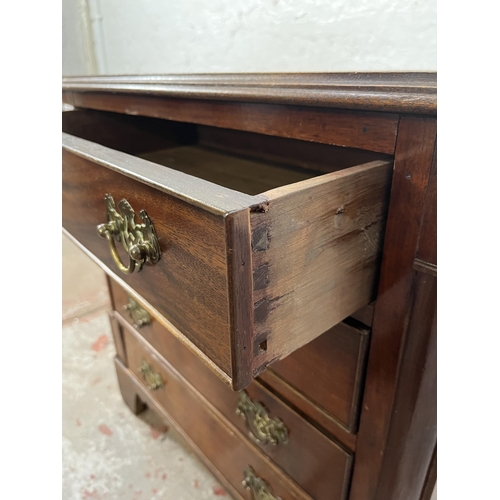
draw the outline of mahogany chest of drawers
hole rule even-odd
[[[63,229],[106,271],[113,308],[110,315],[116,349],[116,371],[124,400],[136,414],[148,405],[156,409],[179,432],[236,499],[423,500],[430,498],[436,477],[436,74],[231,75],[194,75],[64,78],[62,101],[73,108],[63,113]]]

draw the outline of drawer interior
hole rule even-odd
[[[63,113],[63,131],[68,133],[147,160],[245,194],[254,195],[331,172],[376,160],[388,160],[388,155],[297,140],[159,119],[91,110],[76,110]]]

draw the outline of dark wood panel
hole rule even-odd
[[[224,408],[233,408],[237,397],[236,393],[229,391],[217,380],[206,366],[192,352],[187,349],[153,315],[150,323],[135,330],[169,362],[175,369],[212,402],[222,401]],[[329,435],[350,449],[354,449],[355,440],[353,435],[349,433],[341,426],[324,412],[302,396],[297,408],[299,413],[307,420],[320,429],[326,430]],[[115,280],[110,280],[111,291],[117,312],[115,316],[123,328],[133,329],[133,321],[130,315],[122,307],[128,302],[128,294]],[[288,393],[296,391],[281,379],[278,380],[272,380],[270,389],[295,406],[296,400]],[[272,373],[265,372],[262,376],[263,380],[267,383]],[[224,396],[221,401],[221,393]]]
[[[352,455],[342,449],[301,418],[301,417],[259,384],[255,382],[245,390],[252,400],[263,404],[269,412],[270,418],[280,418],[288,430],[289,436],[289,442],[284,445],[259,445],[274,462],[287,473],[315,500],[323,500],[346,497],[351,475]],[[239,416],[234,415],[232,420],[241,430],[245,431],[245,423]]]
[[[201,451],[226,478],[241,495],[248,499],[249,495],[242,486],[243,474],[248,465],[252,466],[257,475],[268,481],[271,485],[275,494],[285,499],[303,500],[311,498],[284,474],[244,436],[227,422],[204,398],[177,373],[165,364],[159,356],[143,344],[138,343],[138,338],[125,331],[126,348],[129,354],[129,370],[141,384],[145,384],[139,369],[144,359],[160,377],[164,387],[154,390],[149,390],[148,394],[175,420]],[[332,500],[343,498],[333,495]]]
[[[436,445],[431,462],[429,466],[423,490],[421,495],[420,500],[431,500],[434,490],[437,486],[437,447]]]
[[[236,500],[246,500],[240,494],[202,451],[175,419],[154,399],[141,383],[123,363],[117,358],[114,359],[115,367],[120,390],[124,401],[134,414],[139,414],[148,407],[157,412],[166,422],[171,427],[182,437],[187,444],[197,455],[205,465],[224,487],[231,497]]]
[[[127,358],[124,344],[123,339],[122,331],[117,319],[113,313],[109,312],[109,317],[113,338],[118,359],[127,365]]]
[[[367,326],[372,326],[374,310],[375,306],[375,302],[367,305],[354,312],[351,317]]]
[[[126,404],[135,416],[146,410],[147,406],[144,402],[144,398],[141,398],[140,393],[137,389],[138,382],[135,381],[129,374],[128,370],[119,358],[115,356],[115,364],[119,388],[123,399]]]
[[[257,380],[271,392],[284,401],[307,421],[333,440],[343,445],[346,449],[355,451],[356,445],[356,435],[351,433],[333,417],[327,413],[319,406],[270,370],[266,370],[260,374]]]
[[[135,328],[133,318],[124,308],[128,301],[129,295],[126,290],[113,279],[110,282],[111,290],[116,306],[116,311],[114,315],[122,326],[126,325],[132,329],[136,329],[141,336],[169,362],[180,374],[196,387],[200,387],[200,384],[204,384],[206,379],[210,382],[213,375],[197,355],[185,347],[176,336],[174,336],[171,330],[158,320],[156,315],[152,314],[150,323],[139,328]],[[140,306],[149,311],[146,305],[137,297],[137,301]]]
[[[253,379],[252,367],[253,359],[253,348],[254,325],[252,267],[250,221],[250,215],[248,210],[228,214],[225,219],[227,240],[226,244],[228,272],[229,306],[230,311],[231,353],[231,358],[233,378],[233,389],[237,390],[248,386]]]
[[[69,134],[131,154],[137,154],[158,149],[163,149],[175,146],[195,143],[197,136],[196,126],[192,124],[174,122],[166,120],[86,109],[79,109],[62,113],[62,131]]]
[[[245,391],[253,400],[262,403],[269,411],[269,417],[282,419],[289,433],[289,442],[285,444],[271,445],[262,444],[251,439],[244,421],[236,412],[238,404],[238,393],[231,390],[204,369],[200,369],[195,375],[193,386],[237,428],[268,456],[301,487],[315,499],[322,500],[333,498],[344,498],[346,491],[346,484],[350,477],[352,456],[331,441],[256,382],[252,383]],[[145,349],[143,342],[134,330],[125,325],[124,332],[126,344],[134,353]],[[196,368],[201,368],[198,362]],[[137,363],[139,359],[134,355]]]
[[[341,323],[282,360],[272,365],[269,369],[283,379],[352,432],[356,431],[369,337],[369,330],[356,327]]]
[[[281,165],[292,165],[298,167],[326,173],[373,161],[391,161],[391,156],[364,150],[329,145],[293,139],[207,126],[200,125],[197,127],[199,144],[204,146],[237,154],[252,158],[256,158]]]
[[[378,293],[373,322],[372,337],[357,445],[352,488],[350,500],[392,500],[391,496],[382,496],[378,489],[383,462],[391,458],[387,448],[387,440],[394,407],[394,401],[399,370],[405,361],[402,354],[407,323],[412,301],[411,296],[413,272],[413,263],[416,252],[422,214],[434,152],[436,133],[436,119],[422,117],[401,117],[395,159],[393,180]],[[414,465],[421,468],[423,463]]]
[[[415,286],[414,295],[403,354],[404,362],[401,366],[395,398],[394,408],[386,448],[386,459],[383,465],[378,491],[378,498],[391,498],[399,500],[420,500],[420,491],[425,483],[437,440],[437,387],[436,286],[436,277],[416,272],[414,280]]]
[[[435,114],[437,103],[437,73],[425,72],[359,73],[306,73],[226,74],[121,76],[63,77],[63,91],[96,91],[123,92],[150,95],[186,97],[202,99],[218,99],[236,101],[256,101],[261,102],[295,104],[356,109],[366,109],[397,112]]]
[[[231,374],[231,367],[225,229],[223,218],[207,212],[108,169],[63,150],[63,226],[110,269],[118,272],[105,239],[98,236],[96,226],[106,221],[106,209],[104,198],[107,193],[111,194],[117,202],[123,198],[127,199],[137,212],[145,208],[155,227],[162,251],[160,261],[154,265],[146,265],[142,272],[129,275],[121,275],[121,279],[144,296],[147,301],[164,316],[185,336],[227,374]]]
[[[398,115],[386,113],[368,113],[299,106],[275,105],[182,99],[177,99],[166,97],[144,96],[132,94],[113,94],[102,92],[74,93],[72,100],[77,107],[94,109],[161,118],[178,121],[246,131],[340,146],[356,148],[390,154],[394,152],[398,119]]]
[[[437,265],[437,167],[436,156],[437,152],[435,150],[433,161],[425,203],[418,248],[417,257],[421,260],[430,264]]]

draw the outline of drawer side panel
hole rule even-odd
[[[377,280],[392,172],[392,163],[376,161],[273,190],[265,193],[270,200],[251,216],[254,293],[254,353],[254,376],[261,372],[267,365],[284,357],[323,333],[372,300]]]

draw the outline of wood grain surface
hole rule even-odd
[[[121,94],[101,92],[84,92],[72,94],[69,100],[78,107],[160,118],[177,121],[245,131],[339,146],[365,149],[376,152],[390,154],[394,152],[398,119],[398,114],[380,113],[352,112],[343,110],[300,106],[217,101],[207,101],[192,99],[180,99],[137,94]]]
[[[136,290],[193,343],[227,374],[231,375],[231,365],[228,296],[225,226],[223,217],[201,209],[135,180],[83,158],[69,150],[63,149],[63,226],[109,268],[118,272],[105,239],[97,234],[96,226],[106,221],[106,207],[104,198],[107,193],[111,194],[117,202],[123,198],[127,199],[136,212],[145,209],[154,224],[162,252],[160,260],[155,265],[146,265],[142,272],[129,275],[121,275],[122,280]]]
[[[175,369],[212,402],[217,401],[219,393],[226,394],[226,398],[231,397],[221,387],[223,383],[217,383],[219,378],[214,376],[198,356],[185,347],[168,329],[152,311],[151,323],[135,330],[172,365]],[[346,348],[358,338],[363,342],[367,332],[357,331],[351,326],[341,324],[332,329],[341,335],[324,334],[330,338],[329,347],[320,356],[319,368],[311,365],[310,361],[318,361],[313,356],[300,356],[301,351],[314,350],[325,345],[318,339],[302,348],[293,355],[297,369],[303,375],[312,369],[313,373],[320,372],[318,380],[328,379],[331,386],[328,398],[341,400],[342,396],[337,395],[336,390],[343,396],[348,392],[348,384],[339,388],[336,379],[338,375],[345,380],[344,370],[348,373],[357,371],[352,366],[357,360],[352,359],[353,353],[346,352]],[[346,449],[355,450],[355,436],[347,431],[339,422],[309,398],[305,396],[282,378],[275,375],[270,371],[266,371],[258,378],[269,390],[285,401],[310,424],[320,429],[323,434],[332,436],[332,440],[342,443]],[[112,317],[124,328],[134,328],[131,316],[123,309],[128,300],[129,293],[113,279],[110,279],[110,290],[116,310]],[[335,361],[341,360],[339,364],[334,363],[322,372],[331,357]],[[308,394],[319,393],[307,386],[304,392]],[[314,375],[307,378],[309,383],[317,385]],[[351,365],[343,359],[343,353],[351,357]],[[149,311],[146,304],[139,300],[141,306]],[[296,383],[298,387],[304,389],[305,384]],[[273,366],[278,367],[288,359],[286,359]],[[324,399],[317,404],[326,404]],[[353,383],[355,392],[358,387]],[[229,392],[235,398],[235,393]]]
[[[256,380],[279,398],[284,401],[307,421],[333,440],[343,445],[346,450],[351,451],[355,451],[356,445],[356,435],[351,433],[333,417],[288,383],[269,369],[261,373]]]
[[[245,422],[236,412],[238,404],[238,394],[227,387],[212,374],[197,360],[193,359],[192,365],[181,373],[188,373],[187,380],[230,422],[246,437],[272,460],[312,497],[319,500],[334,498],[344,498],[351,471],[352,456],[320,432],[257,382],[253,382],[245,391],[254,400],[263,404],[268,410],[271,418],[280,418],[284,422],[289,434],[289,443],[274,445],[259,443],[250,437]],[[144,351],[139,332],[133,329],[128,323],[124,324],[118,316],[123,328],[126,345],[133,351]],[[189,356],[185,353],[182,364],[178,358],[174,359],[175,367],[187,363]],[[174,358],[169,352],[169,358]]]
[[[261,165],[261,170],[239,168],[243,160],[194,146],[168,149],[164,161],[182,170],[216,180],[222,178],[263,185],[267,182],[280,187],[257,196],[248,196],[178,171],[65,134],[63,154],[63,187],[64,227],[108,267],[114,268],[107,242],[95,235],[96,226],[106,220],[104,195],[127,199],[137,211],[145,209],[154,224],[162,246],[162,258],[155,266],[147,266],[141,276],[134,274],[122,278],[140,294],[229,377],[235,390],[242,389],[271,362],[282,358],[316,337],[371,300],[377,273],[380,239],[385,217],[386,193],[390,177],[390,163],[380,161],[299,181],[314,174],[312,170]],[[250,233],[254,239],[262,233],[273,243],[263,252],[251,251]],[[288,259],[282,259],[281,248],[289,248]],[[249,210],[256,208],[249,221]]]
[[[393,179],[378,294],[373,321],[371,343],[357,445],[352,487],[350,500],[390,500],[403,498],[395,491],[387,496],[387,491],[380,490],[383,470],[392,477],[393,471],[384,470],[384,463],[392,463],[393,457],[398,456],[398,447],[388,448],[388,441],[393,415],[402,410],[406,404],[412,404],[410,399],[395,399],[401,369],[404,365],[409,352],[404,350],[409,315],[412,307],[413,269],[427,189],[435,150],[436,132],[436,120],[432,118],[408,116],[401,119],[395,158]],[[415,462],[412,470],[406,469],[408,484],[414,484],[414,478],[419,476],[421,468],[427,469],[427,464]],[[421,490],[408,491],[405,500],[419,499]],[[434,395],[430,392],[427,396],[431,406]],[[419,428],[423,436],[430,432],[425,428]],[[401,441],[399,446],[405,447],[405,442]],[[425,323],[429,318],[421,317]]]
[[[252,280],[252,262],[251,249],[250,218],[249,209],[229,214],[225,217],[226,231],[226,245],[228,269],[228,279],[230,322],[230,343],[232,370],[232,389],[237,390],[242,389],[250,384],[253,379],[253,352],[254,320]]]
[[[437,73],[425,72],[363,73],[354,73],[306,74],[302,73],[290,74],[225,74],[117,76],[69,77],[63,78],[63,92],[78,92],[101,91],[202,99],[215,99],[246,102],[253,101],[270,103],[295,104],[341,108],[413,113],[435,114],[437,103]]]
[[[301,181],[320,174],[319,172],[298,167],[280,166],[261,161],[257,161],[232,154],[225,153],[195,145],[159,150],[141,154],[141,157],[157,164],[164,165],[187,174],[248,195],[256,195],[275,188]]]
[[[255,210],[251,216],[253,242],[255,347],[254,374],[258,374],[268,365],[284,357],[321,334],[372,300],[375,294],[392,170],[391,163],[374,162],[308,180],[265,193],[269,201],[260,211]],[[256,349],[263,342],[267,343],[265,349]]]
[[[100,144],[116,150],[131,154],[138,154],[150,151],[195,143],[197,139],[196,125],[146,117],[136,116],[86,109],[78,109],[62,113],[62,131],[67,134]]]
[[[77,157],[114,171],[123,176],[131,178],[189,204],[201,208],[205,211],[220,215],[246,208],[265,199],[261,197],[249,196],[197,178],[167,167],[88,141],[75,136],[63,133],[63,150]]]
[[[424,204],[424,209],[420,232],[417,255],[417,258],[429,264],[437,266],[437,162],[436,158],[437,152],[435,149],[432,164],[430,177],[426,197]]]
[[[275,373],[325,412],[337,420],[351,432],[356,432],[359,413],[359,408],[362,391],[369,341],[369,330],[341,322],[330,330],[270,367],[271,371]]]
[[[436,277],[416,272],[414,276],[415,287],[403,355],[405,362],[401,366],[395,398],[396,411],[393,416],[387,442],[387,451],[378,488],[380,498],[419,499],[419,492],[425,484],[437,442],[437,337],[436,308]]]
[[[278,458],[248,440],[241,422],[222,415],[223,402],[237,396],[226,387],[217,409],[206,366],[232,387],[242,387],[269,365],[247,389],[275,412],[298,419],[298,435],[311,427],[322,436],[318,440],[319,456],[328,456],[328,443],[333,441],[355,458],[351,481],[341,493],[351,500],[428,500],[436,475],[435,374],[437,248],[436,244],[436,73],[357,74],[179,75],[77,77],[63,79],[63,101],[79,108],[62,119],[66,131],[82,138],[63,136],[64,221],[92,258],[129,293],[149,307],[158,319],[139,333],[159,351],[141,344],[133,356],[143,354],[164,374],[172,393],[154,397],[134,374],[116,359],[122,395],[133,411],[141,411],[144,401],[157,410],[179,431],[235,498],[249,499],[249,492],[241,489],[242,471],[250,463],[259,475],[271,483],[274,493],[286,500],[312,497],[278,468]],[[129,155],[194,146],[257,163],[305,169],[326,174],[250,197],[244,189],[232,190]],[[106,189],[118,186],[118,197],[127,196],[137,210],[145,208],[155,222],[170,212],[175,218],[160,223],[163,272],[159,282],[150,266],[132,279],[116,275],[104,242],[95,233],[95,225],[104,221],[101,182]],[[338,381],[328,347],[306,354],[326,336],[318,336],[349,314],[372,328],[366,376],[360,370],[363,349],[359,349],[357,374],[353,377],[355,344],[351,335],[342,345]],[[369,177],[347,183],[337,196],[338,184],[325,182],[367,161],[395,162],[375,191],[390,188],[390,201],[384,234],[384,215],[373,217],[374,212],[385,213],[389,192],[385,190],[381,210],[365,189]],[[334,389],[337,381],[363,392],[358,434],[347,431],[356,429],[355,406],[348,410],[350,393]],[[189,228],[178,249],[168,237],[178,215]],[[328,483],[290,471],[310,490]],[[120,332],[133,328],[119,314],[112,314]],[[339,261],[351,266],[345,281],[339,280]],[[167,353],[172,367],[161,361],[159,352]],[[282,467],[299,467],[283,457]],[[357,203],[368,207],[351,213]],[[352,277],[364,285],[349,286]],[[330,389],[339,397],[332,403]],[[340,224],[342,237],[335,237]],[[357,200],[365,192],[366,201]]]
[[[228,129],[198,125],[197,130],[198,142],[200,146],[211,148],[220,151],[225,151],[245,157],[279,165],[293,166],[318,172],[326,173],[377,160],[389,161],[393,158],[389,155],[358,149],[335,146],[300,140]]]
[[[120,389],[124,401],[136,415],[136,400],[140,406],[138,409],[138,413],[147,407],[153,410],[172,428],[177,432],[186,443],[189,448],[195,452],[198,457],[223,486],[228,494],[235,500],[249,500],[241,495],[217,468],[210,459],[211,454],[206,455],[198,445],[198,441],[194,442],[187,433],[190,429],[189,427],[185,430],[151,395],[137,377],[116,357],[114,362]],[[206,432],[210,431],[204,426]],[[210,423],[209,418],[205,423]]]
[[[312,499],[304,491],[278,468],[241,433],[233,426],[192,386],[171,367],[164,363],[158,354],[143,343],[139,343],[137,338],[125,333],[126,348],[129,353],[129,369],[135,379],[145,388],[145,383],[138,369],[144,359],[161,377],[164,387],[156,390],[147,390],[147,394],[158,403],[184,431],[200,450],[244,498],[248,498],[249,494],[242,485],[244,471],[249,464],[255,470],[256,474],[269,482],[275,494],[285,499],[298,500]],[[331,497],[339,500],[343,497]]]

